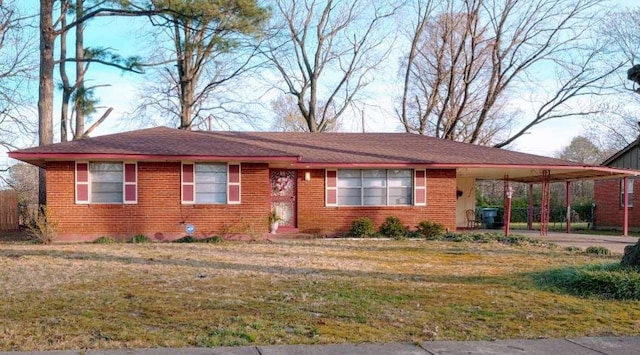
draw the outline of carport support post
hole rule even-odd
[[[528,196],[529,200],[528,207],[528,217],[527,222],[528,230],[533,230],[533,209],[534,201],[533,188],[533,184],[529,184]]]
[[[623,180],[623,186],[624,184],[623,191],[624,191],[623,196],[623,236],[628,236],[628,216],[629,218],[628,211],[628,177],[625,176]]]
[[[510,229],[511,209],[512,197],[513,193],[513,189],[512,187],[508,185],[508,181],[506,180],[505,179],[506,191],[506,204],[504,214],[504,229],[505,227],[504,233],[507,238],[510,234]]]
[[[566,234],[570,233],[571,229],[571,204],[570,181],[567,181],[566,184]]]

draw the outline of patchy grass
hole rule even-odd
[[[618,335],[640,335],[640,302],[579,297],[539,286],[537,277],[541,272],[566,267],[582,267],[597,262],[614,262],[616,258],[574,253],[542,245],[509,246],[499,242],[477,243],[458,243],[417,240],[322,240],[251,243],[191,244],[187,243],[35,245],[0,243],[0,350],[43,350],[97,348],[212,346],[221,345],[368,342],[443,340],[461,340]]]
[[[634,268],[625,268],[621,267],[620,263],[611,263],[607,264],[598,264],[579,266],[572,266],[549,270],[540,273],[537,278],[540,285],[549,289],[577,295],[581,297],[594,297],[606,299],[631,300],[640,301],[640,271]]]

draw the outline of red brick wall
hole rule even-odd
[[[318,233],[326,233],[330,234],[348,231],[353,220],[365,216],[371,218],[376,226],[380,226],[388,216],[395,216],[399,218],[408,226],[413,227],[421,221],[426,220],[442,223],[450,230],[455,230],[456,220],[456,170],[427,170],[427,206],[359,207],[325,207],[325,170],[317,170],[311,170],[311,181],[304,181],[304,173],[298,174],[298,227],[301,232]]]
[[[620,180],[604,180],[595,182],[594,191],[594,195],[596,206],[595,213],[596,217],[595,220],[596,228],[616,228],[621,229],[623,221],[623,209],[620,203]],[[634,179],[634,193],[630,196],[633,207],[629,207],[629,227],[640,229],[640,193],[640,180]]]
[[[270,208],[269,170],[267,164],[242,164],[241,183],[241,205],[181,205],[180,200],[180,163],[138,162],[138,204],[131,205],[117,204],[102,204],[76,205],[74,193],[74,162],[49,162],[47,166],[47,195],[48,207],[57,226],[59,240],[80,240],[89,241],[101,236],[108,236],[125,239],[138,234],[144,234],[156,240],[174,239],[184,235],[185,224],[195,225],[197,235],[212,235],[226,232],[261,235],[268,231],[267,218]],[[397,216],[407,225],[413,227],[423,219],[442,223],[450,230],[455,230],[456,218],[456,170],[427,170],[427,206],[379,207],[325,207],[324,192],[324,170],[311,170],[311,181],[304,181],[304,169],[298,175],[298,230],[302,232],[331,234],[348,231],[353,220],[363,216],[370,217],[378,227],[389,216]]]
[[[242,164],[242,205],[182,205],[180,201],[180,163],[138,163],[138,204],[131,205],[117,204],[102,204],[76,205],[74,194],[74,162],[54,162],[47,164],[47,196],[48,206],[57,225],[59,240],[92,240],[101,236],[110,236],[124,239],[141,233],[158,240],[171,239],[185,235],[185,224],[195,225],[197,235],[226,232],[241,233],[261,233],[267,230],[267,216],[269,209],[268,168],[266,164]]]

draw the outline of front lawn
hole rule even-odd
[[[459,340],[620,335],[640,335],[640,302],[578,297],[554,288],[540,286],[536,276],[548,270],[591,264],[617,262],[619,257],[589,255],[546,246],[510,246],[499,243],[462,243],[413,240],[312,240],[245,243],[227,242],[216,244],[84,244],[56,245],[0,244],[0,350],[35,350],[137,347],[177,347],[226,345]]]

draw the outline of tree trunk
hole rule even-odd
[[[192,114],[192,105],[194,98],[194,87],[195,83],[193,80],[191,59],[192,60],[194,48],[191,45],[191,40],[189,33],[190,22],[185,22],[185,28],[181,28],[176,20],[174,23],[174,42],[176,46],[178,59],[177,61],[180,90],[180,124],[179,129],[190,130],[193,121]]]
[[[85,129],[84,127],[85,123],[85,116],[84,105],[86,92],[84,85],[84,75],[85,69],[83,61],[84,57],[83,39],[84,23],[79,23],[75,28],[75,33],[76,37],[75,44],[75,49],[77,61],[76,62],[76,106],[75,104],[76,111],[76,126],[74,140],[82,139],[84,137]],[[83,14],[84,0],[76,0],[76,18],[82,18]]]
[[[38,109],[39,127],[39,145],[42,146],[53,143],[53,102],[54,86],[53,79],[54,63],[53,50],[55,39],[55,32],[53,24],[53,6],[54,0],[40,0],[40,72]],[[46,205],[46,182],[45,169],[41,168],[39,171],[39,204]]]
[[[60,36],[59,72],[62,83],[62,101],[60,113],[60,126],[61,142],[65,142],[67,141],[69,118],[68,111],[71,94],[71,89],[68,76],[66,72],[66,68],[65,61],[67,57],[67,44],[66,31],[63,31]],[[67,7],[65,3],[61,4],[60,16],[60,22],[63,29],[66,25],[66,13]]]

